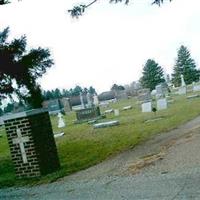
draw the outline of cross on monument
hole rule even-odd
[[[12,140],[13,142],[13,144],[19,144],[19,145],[21,152],[23,163],[28,163],[26,154],[24,146],[24,143],[29,141],[29,137],[28,136],[24,137],[22,137],[21,130],[19,129],[15,130],[17,131],[17,135],[18,137]]]

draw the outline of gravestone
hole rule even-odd
[[[119,109],[115,109],[114,111],[114,115],[117,116],[121,115],[120,114],[119,111]]]
[[[129,110],[133,108],[130,104],[129,106],[122,107],[124,108],[121,110],[127,111],[125,110]]]
[[[58,115],[58,128],[62,128],[65,127],[65,123],[63,119],[63,115],[60,113]]]
[[[103,128],[115,126],[119,125],[119,121],[110,121],[108,122],[104,122],[96,124],[93,125],[94,128]]]
[[[162,98],[164,95],[164,93],[163,88],[161,84],[160,84],[156,86],[156,96],[157,100],[158,98]]]
[[[197,92],[200,91],[200,83],[194,83],[193,86],[193,92]]]
[[[82,109],[76,111],[76,117],[78,122],[90,120],[97,118],[101,116],[100,109],[99,107],[94,107],[90,108]]]
[[[115,91],[115,96],[117,100],[129,99],[128,98],[128,96],[125,90],[119,90]]]
[[[49,113],[52,114],[56,114],[60,112],[62,110],[61,103],[59,100],[60,99],[54,99],[52,100],[44,101],[43,104],[43,108],[48,109]]]
[[[82,110],[83,109],[87,108],[86,107],[83,99],[83,95],[84,94],[80,93],[80,98]]]
[[[62,111],[63,112],[67,113],[71,111],[72,110],[71,103],[69,98],[61,98],[63,99],[58,99],[48,100],[43,102],[43,108],[48,109],[48,110],[50,114],[55,114],[53,115],[57,114]]]
[[[184,76],[182,74],[181,77],[181,87],[179,87],[178,94],[181,95],[185,95],[187,92],[186,85],[184,80]]]
[[[94,95],[93,100],[94,98],[94,104],[95,106],[99,106],[99,100],[97,95]]]
[[[59,101],[61,101],[61,104],[65,113],[68,113],[72,111],[72,108],[71,103],[69,98],[63,98]]]
[[[105,114],[109,114],[114,112],[114,109],[108,109],[110,110],[105,110],[104,112]]]
[[[163,99],[158,99],[157,102],[157,110],[162,110],[167,109],[167,99],[165,98],[161,98]]]
[[[142,103],[142,112],[152,112],[152,102],[144,102],[146,103]]]
[[[17,178],[27,178],[38,177],[55,171],[59,169],[60,167],[55,141],[49,116],[48,111],[41,109],[36,109],[38,110],[33,110],[15,114],[4,117],[4,122],[6,130],[9,145],[12,159],[14,165]]]
[[[149,102],[151,98],[151,96],[150,89],[141,89],[143,90],[139,90],[138,93],[138,100],[142,102]]]
[[[87,108],[91,108],[93,106],[93,102],[92,97],[90,93],[87,93],[86,97],[87,99]]]

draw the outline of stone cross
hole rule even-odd
[[[17,135],[18,137],[13,139],[12,142],[13,140],[13,144],[19,144],[19,146],[20,148],[23,161],[23,163],[28,163],[26,154],[24,146],[24,143],[29,141],[29,137],[28,136],[24,137],[22,137],[21,130],[19,129],[15,130],[17,131]]]

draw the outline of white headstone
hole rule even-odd
[[[146,102],[142,104],[142,112],[152,112],[152,103],[150,102]]]
[[[87,104],[88,108],[91,108],[92,106],[92,102],[90,93],[87,93],[86,98],[87,96]]]
[[[65,127],[65,123],[63,119],[63,115],[60,113],[58,115],[58,128],[62,128]]]
[[[84,100],[83,99],[83,95],[84,94],[80,93],[80,96],[81,106],[83,110],[85,107]]]
[[[166,98],[161,99],[157,100],[157,110],[160,110],[167,109],[167,102]]]
[[[94,95],[94,105],[97,106],[99,105],[99,100],[97,95]]]
[[[181,84],[182,88],[184,86],[186,86],[184,79],[184,77],[181,73]]]
[[[200,83],[197,84],[193,83],[193,92],[195,92],[200,91]]]
[[[181,95],[185,95],[187,91],[186,88],[186,86],[181,86],[178,91],[178,94]]]
[[[114,110],[114,115],[117,116],[119,116],[119,110],[117,109]]]

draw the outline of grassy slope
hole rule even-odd
[[[176,97],[175,102],[169,106],[167,110],[158,112],[156,117],[164,116],[164,119],[149,123],[144,123],[144,121],[155,117],[154,113],[141,113],[140,108],[133,99],[119,102],[109,106],[113,108],[121,108],[127,105],[133,105],[134,109],[127,111],[121,111],[119,117],[114,117],[113,114],[108,115],[106,120],[113,119],[118,119],[120,122],[120,126],[116,127],[100,129],[93,129],[91,125],[83,124],[74,125],[73,121],[75,117],[74,113],[65,117],[67,123],[67,127],[63,129],[65,136],[56,140],[59,156],[61,163],[61,170],[55,173],[43,177],[39,180],[17,181],[16,182],[7,144],[5,133],[3,138],[0,138],[0,186],[19,185],[27,183],[37,183],[50,182],[79,170],[86,168],[100,162],[108,157],[126,149],[134,147],[135,145],[153,135],[158,133],[167,131],[199,115],[200,113],[200,98],[188,100],[184,97]],[[53,128],[55,132],[62,131],[57,129],[57,119],[53,117],[52,120]]]

